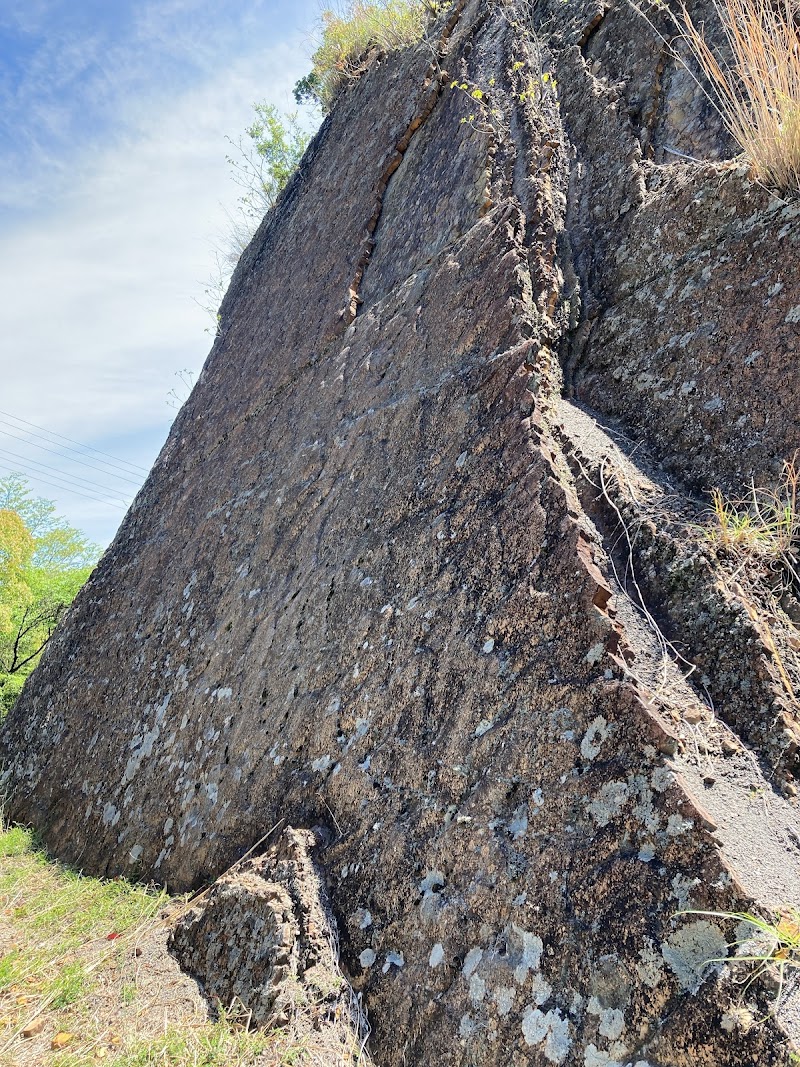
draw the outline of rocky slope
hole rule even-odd
[[[183,889],[217,876],[276,825],[313,828],[347,975],[369,1015],[376,1064],[697,1067],[788,1064],[797,1002],[786,989],[777,1020],[759,983],[741,991],[742,965],[725,964],[735,926],[685,909],[724,911],[800,903],[796,600],[777,600],[753,573],[719,556],[699,529],[703,489],[772,482],[799,443],[792,357],[800,329],[800,205],[753,184],[731,153],[716,116],[659,36],[673,31],[660,8],[652,25],[626,4],[512,5],[460,0],[417,48],[377,58],[337,102],[287,191],[242,258],[222,309],[221,330],[201,377],[136,503],[3,729],[2,750],[11,814],[34,823],[57,854],[92,871],[137,875]]]

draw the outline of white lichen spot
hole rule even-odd
[[[612,1040],[618,1039],[624,1030],[624,1014],[618,1009],[604,1007],[595,995],[588,1000],[587,1009],[588,1013],[599,1017],[599,1031],[601,1035]]]
[[[617,1040],[623,1033],[625,1026],[624,1014],[621,1010],[613,1008],[610,1008],[601,1010],[600,1017],[599,1031],[601,1035],[611,1040]]]
[[[129,850],[129,862],[133,864],[137,863],[140,859],[144,851],[142,845],[136,844]]]
[[[459,1037],[464,1040],[469,1039],[479,1028],[477,1023],[470,1015],[463,1015],[460,1021],[459,1028]]]
[[[512,817],[507,826],[508,831],[514,840],[518,840],[522,838],[528,829],[528,812],[527,805],[520,805],[513,813]]]
[[[442,888],[445,884],[445,875],[440,871],[435,869],[427,872],[419,884],[419,890],[423,893],[430,891],[436,888]]]
[[[457,469],[461,469],[465,464],[467,459],[468,453],[465,451],[460,454],[456,460],[455,465]]]
[[[484,643],[482,647],[482,652],[486,654],[491,653],[495,647],[495,643],[493,638],[488,638]]]
[[[690,908],[692,903],[690,896],[691,890],[700,884],[700,879],[696,878],[692,879],[680,874],[676,874],[671,882],[674,897],[677,901],[679,910],[686,910]]]
[[[682,990],[695,993],[708,975],[719,968],[728,955],[728,947],[725,937],[719,928],[706,920],[700,920],[684,926],[670,936],[661,946],[661,954],[676,977]]]
[[[597,716],[589,725],[581,742],[580,751],[583,758],[589,760],[593,760],[599,753],[603,742],[607,739],[609,732],[609,727],[606,719],[601,716]]]
[[[552,987],[540,973],[536,973],[533,978],[532,983],[532,992],[534,1003],[538,1006],[542,1006],[548,1000],[552,993]]]
[[[507,1016],[511,1010],[516,996],[516,989],[504,986],[496,989],[493,995],[493,998],[497,1007],[498,1014],[502,1017]]]
[[[621,813],[629,797],[629,789],[626,783],[622,781],[612,781],[604,784],[598,795],[588,806],[587,810],[599,827],[604,827],[615,817]]]
[[[404,957],[402,952],[390,952],[386,955],[382,970],[382,974],[387,974],[391,967],[394,966],[400,970],[405,964]]]
[[[516,982],[521,985],[525,982],[528,973],[539,969],[543,946],[541,938],[524,930],[517,926],[512,924],[512,931],[521,941],[521,950],[519,963],[514,970],[514,977]]]
[[[115,825],[119,818],[119,814],[115,806],[111,803],[107,802],[104,807],[102,816],[104,825]]]
[[[674,814],[669,817],[666,831],[669,836],[677,836],[691,830],[693,826],[693,821],[678,814]]]
[[[603,642],[599,642],[591,647],[585,657],[585,661],[591,665],[594,665],[600,661],[605,651],[605,646]]]
[[[651,939],[648,938],[645,945],[638,953],[641,962],[634,965],[637,973],[642,982],[650,988],[655,988],[662,978],[664,967],[663,957],[657,952]]]
[[[584,1055],[584,1067],[623,1067],[622,1063],[614,1058],[607,1052],[598,1050],[592,1042],[585,1050]]]
[[[650,842],[644,842],[640,848],[637,857],[641,862],[650,863],[655,857],[656,853],[653,844]]]
[[[326,754],[312,761],[311,766],[312,771],[324,773],[329,769],[332,763],[332,758]]]
[[[474,734],[477,737],[481,737],[492,728],[493,724],[492,720],[483,719],[475,729]]]
[[[800,305],[794,305],[787,313],[784,321],[787,323],[800,323]]]
[[[525,1011],[522,1022],[523,1037],[528,1045],[544,1045],[544,1056],[549,1062],[560,1064],[566,1059],[571,1045],[568,1020],[562,1018],[558,1009],[553,1009],[544,1014],[539,1008],[529,1005]]]
[[[486,993],[486,981],[476,973],[471,976],[469,983],[469,994],[472,1004],[477,1008],[484,1000]]]
[[[442,943],[437,943],[432,946],[429,958],[429,967],[434,968],[438,967],[443,962],[445,953]]]
[[[465,978],[469,979],[479,966],[483,958],[483,950],[479,947],[473,947],[465,956],[462,972]]]
[[[651,774],[650,781],[653,790],[659,793],[664,793],[675,780],[674,774],[667,766],[662,766],[655,769]]]
[[[377,957],[375,952],[371,948],[367,948],[360,953],[359,957],[359,961],[362,968],[367,969],[374,965]]]

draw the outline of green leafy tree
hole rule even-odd
[[[36,665],[59,620],[89,575],[99,555],[99,549],[80,532],[58,516],[53,502],[32,495],[25,480],[16,474],[0,479],[0,711],[7,711],[18,695],[26,678]]]
[[[243,215],[257,226],[266,212],[274,206],[278,197],[298,166],[310,139],[310,134],[301,126],[296,112],[282,115],[274,105],[262,103],[254,105],[255,120],[236,142],[228,139],[236,153],[226,157],[232,171],[233,180],[245,191],[239,200]]]
[[[254,105],[255,120],[237,140],[226,138],[232,151],[226,156],[233,180],[242,191],[233,210],[227,212],[227,226],[214,251],[214,268],[205,290],[203,301],[198,301],[206,312],[212,317],[216,327],[218,309],[238,260],[252,238],[266,213],[274,207],[280,194],[299,165],[312,134],[300,123],[297,112],[282,114],[273,104],[261,103]],[[174,404],[174,397],[167,402]]]

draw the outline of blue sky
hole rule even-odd
[[[2,0],[0,18],[0,474],[21,469],[37,493],[55,500],[61,513],[103,545],[111,539],[135,484],[118,480],[119,468],[102,473],[86,465],[102,459],[65,450],[60,437],[45,443],[30,435],[31,423],[134,464],[133,480],[154,461],[176,411],[167,404],[171,389],[183,391],[177,371],[198,371],[210,346],[209,318],[198,304],[213,270],[214,247],[224,243],[225,219],[238,194],[226,164],[226,135],[236,138],[250,122],[253,102],[265,100],[288,111],[293,83],[307,71],[320,4],[315,0],[294,3],[240,0]],[[69,489],[53,485],[65,476],[76,483]]]

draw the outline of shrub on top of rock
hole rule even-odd
[[[435,11],[435,4],[418,0],[350,0],[339,11],[325,10],[322,14],[321,40],[312,57],[313,70],[296,84],[294,94],[297,102],[316,101],[325,112],[330,109],[338,93],[348,81],[356,78],[364,71],[368,58],[373,51],[390,51],[416,43],[423,38],[429,15]]]

